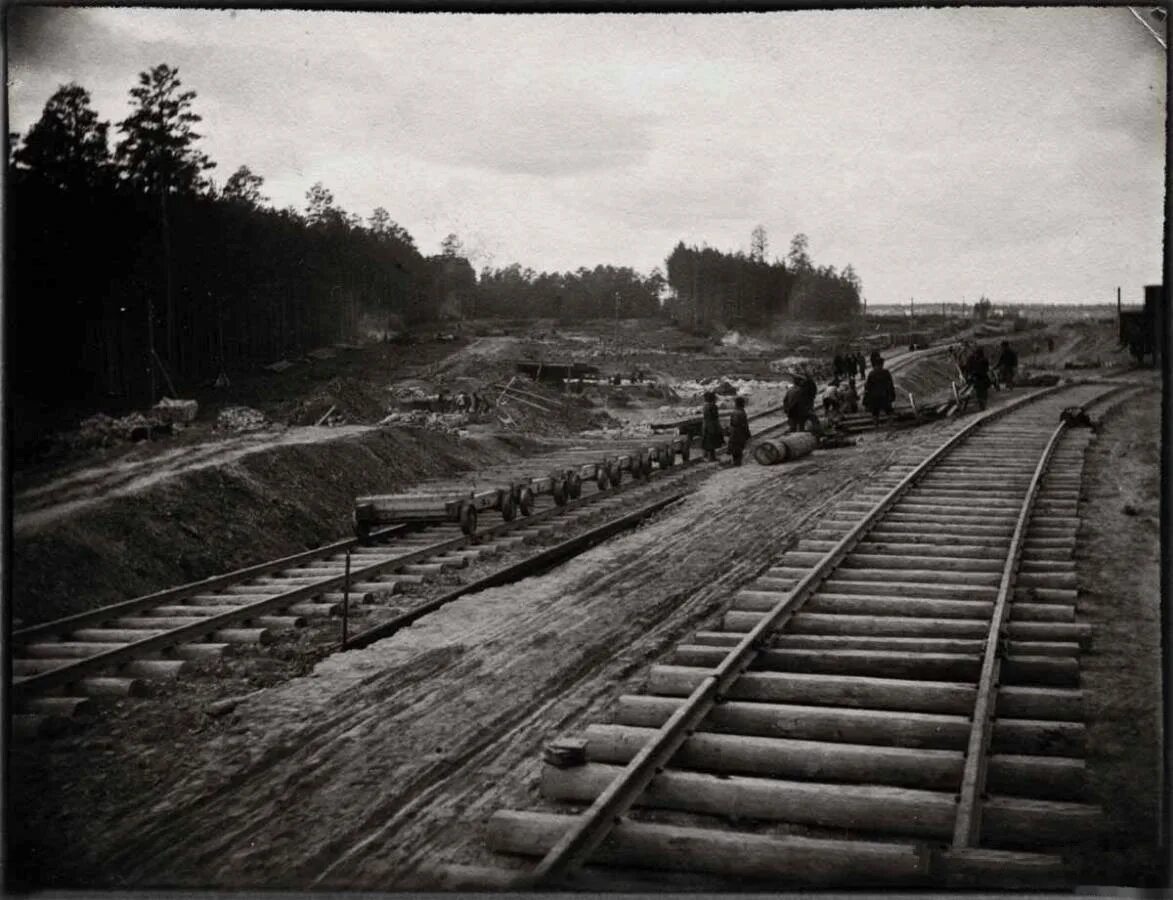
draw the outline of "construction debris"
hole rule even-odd
[[[75,443],[77,447],[98,446],[106,446],[117,441],[138,441],[172,433],[173,425],[156,417],[136,412],[117,419],[100,413],[83,420],[80,424]]]
[[[379,426],[393,426],[422,428],[451,435],[466,436],[468,433],[465,427],[469,424],[469,416],[462,413],[438,413],[421,410],[395,411],[378,422]]]
[[[237,406],[223,408],[219,413],[215,426],[217,430],[223,430],[239,432],[257,431],[272,427],[267,418],[257,410],[247,407]]]
[[[163,422],[189,424],[195,420],[198,412],[198,402],[194,400],[184,400],[165,397],[153,406],[153,414]]]

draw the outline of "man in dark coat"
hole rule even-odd
[[[790,427],[790,432],[804,431],[808,421],[818,422],[814,415],[814,407],[817,394],[817,387],[814,381],[806,375],[797,372],[792,374],[793,384],[783,398],[783,409],[787,416]]]
[[[724,438],[721,427],[716,402],[716,394],[712,391],[703,393],[704,403],[702,415],[701,444],[704,451],[706,460],[715,461],[716,457],[716,450],[724,444]]]
[[[977,399],[980,410],[986,410],[988,394],[991,383],[989,363],[980,345],[975,347],[966,365],[966,372],[967,382],[972,386],[974,394]]]
[[[996,367],[1001,384],[1008,389],[1013,387],[1018,363],[1018,357],[1016,352],[1005,339],[1001,344],[999,356],[996,363]]]
[[[833,376],[835,380],[841,379],[847,372],[847,364],[846,359],[842,353],[836,353],[833,359]]]
[[[739,396],[734,399],[735,408],[730,417],[729,428],[729,449],[734,466],[741,466],[744,450],[751,436],[748,423],[748,418],[745,410],[746,402],[745,398]]]
[[[873,415],[875,426],[878,427],[880,414],[892,415],[895,398],[895,388],[891,373],[884,368],[884,362],[879,352],[873,352],[871,359],[873,367],[865,382],[862,403],[866,410]]]
[[[855,353],[849,352],[846,356],[845,360],[846,364],[846,370],[849,380],[852,381],[862,373],[859,370],[858,361]]]

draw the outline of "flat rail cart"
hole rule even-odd
[[[353,515],[355,534],[361,540],[367,540],[375,527],[399,524],[457,524],[465,535],[475,535],[479,518],[485,513],[496,512],[507,522],[532,513],[538,497],[549,495],[558,507],[581,496],[584,484],[591,481],[600,492],[621,484],[625,477],[648,479],[656,468],[666,469],[675,465],[678,454],[683,462],[689,461],[692,440],[688,435],[676,435],[669,438],[635,439],[598,447],[571,446],[524,460],[525,471],[519,472],[515,466],[498,466],[464,476],[423,482],[409,492],[356,497]]]

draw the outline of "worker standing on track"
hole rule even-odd
[[[884,361],[879,352],[874,350],[871,357],[873,369],[868,375],[864,385],[863,404],[865,408],[874,417],[874,425],[878,428],[880,413],[892,416],[895,397],[895,388],[891,373],[884,368]]]
[[[967,381],[972,387],[980,409],[984,411],[987,406],[988,394],[991,383],[989,363],[983,350],[980,345],[975,347],[966,364],[966,373]]]
[[[999,356],[996,362],[996,367],[1000,382],[1008,389],[1013,388],[1018,362],[1018,357],[1016,352],[1007,341],[1003,340],[1001,344]]]
[[[719,419],[719,415],[716,403],[716,394],[712,391],[703,393],[704,405],[702,415],[701,442],[706,460],[715,461],[716,457],[716,450],[725,444]]]
[[[744,450],[751,436],[747,416],[745,411],[746,401],[744,397],[737,396],[734,401],[735,408],[730,417],[729,428],[729,449],[734,466],[741,466]]]
[[[845,360],[846,364],[846,372],[850,382],[854,383],[855,378],[862,374],[859,370],[859,366],[857,357],[855,353],[849,352],[846,356]]]
[[[786,393],[783,399],[783,409],[787,416],[791,433],[804,431],[808,422],[813,422],[817,427],[817,420],[814,414],[814,405],[817,394],[817,387],[813,379],[799,372],[793,372],[791,376],[793,383]]]
[[[847,373],[847,364],[844,355],[837,351],[833,359],[833,364],[832,368],[833,378],[836,382],[842,378]]]

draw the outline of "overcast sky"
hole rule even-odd
[[[431,254],[450,230],[462,238],[477,267],[515,262],[551,271],[608,263],[651,271],[679,240],[747,251],[755,224],[767,227],[771,256],[785,256],[792,234],[805,232],[816,264],[854,265],[871,303],[974,299],[983,292],[996,301],[1113,301],[1115,285],[1139,302],[1144,284],[1162,280],[1166,93],[1164,50],[1125,8],[825,10],[731,15],[481,15],[258,11],[9,8],[9,128],[25,132],[57,86],[74,80],[89,90],[102,119],[123,119],[138,72],[162,62],[178,67],[184,87],[196,91],[203,150],[220,165],[212,173],[220,184],[242,163],[264,177],[273,205],[304,207],[307,188],[321,180],[345,209],[365,216],[381,205]]]

